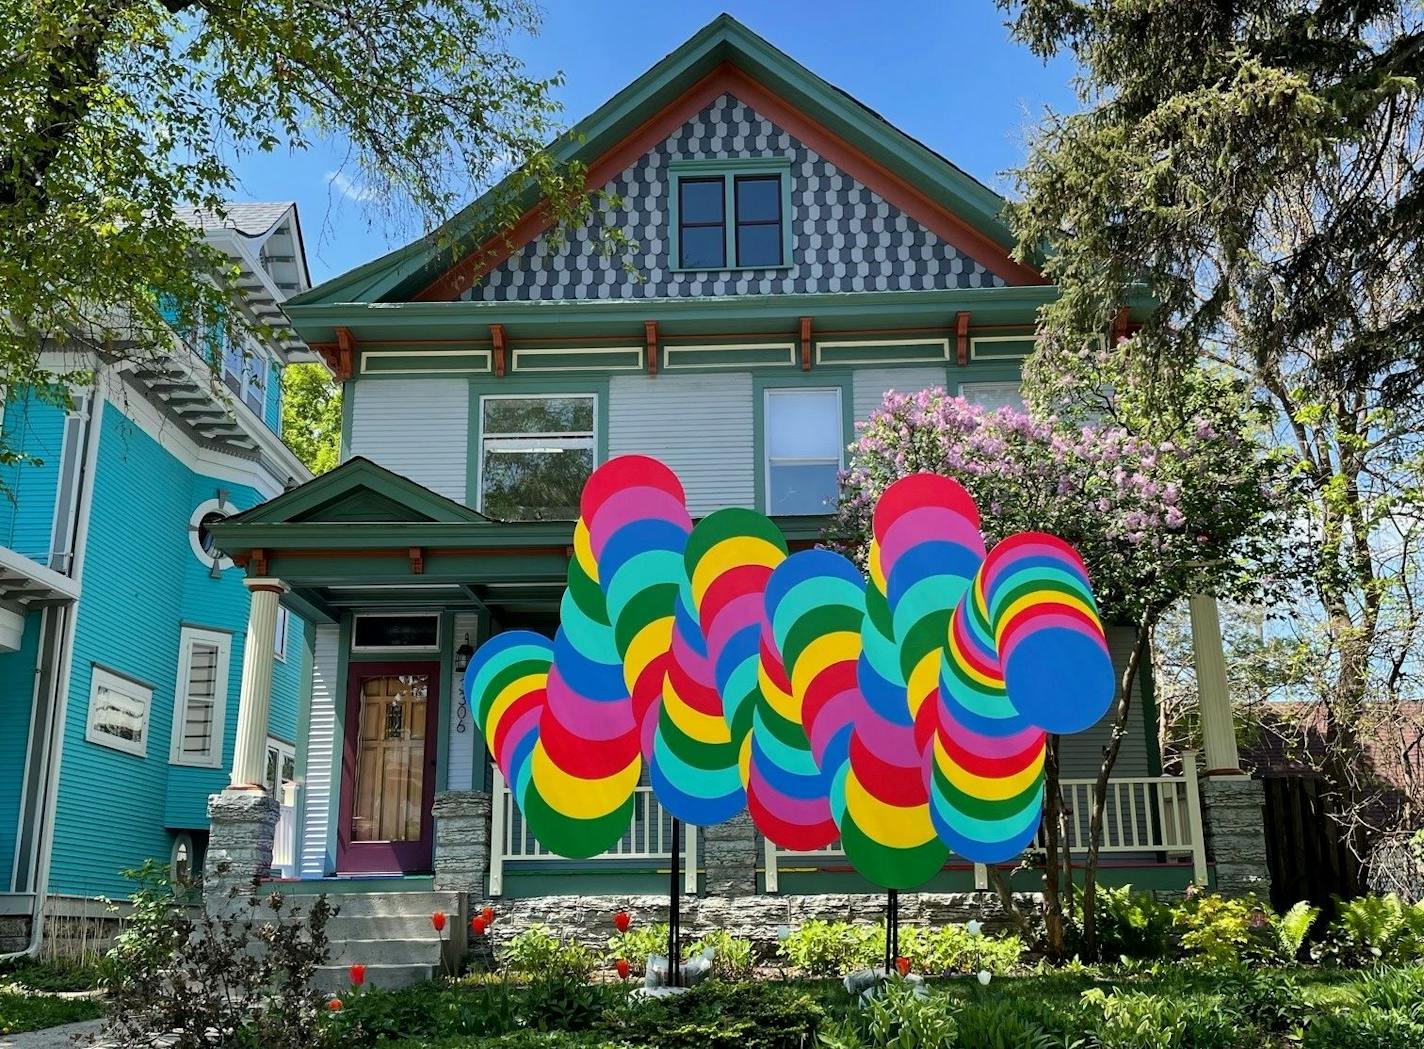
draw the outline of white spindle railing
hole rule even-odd
[[[1112,778],[1108,781],[1101,855],[1129,853],[1189,854],[1192,858],[1194,882],[1205,885],[1207,878],[1206,861],[1197,781],[1196,752],[1183,752],[1184,775],[1176,776]],[[1069,779],[1059,781],[1064,804],[1069,852],[1076,854],[1086,853],[1090,839],[1091,816],[1096,784],[1094,779]],[[767,843],[765,850],[767,892],[778,892],[778,865],[787,860],[804,862],[845,856],[838,842],[822,849],[792,853]]]
[[[296,801],[297,785],[291,782],[283,784],[281,792],[279,818],[274,834],[272,867],[279,877],[288,878],[296,878],[296,846],[297,830]]]
[[[536,839],[524,821],[502,776],[496,768],[494,772],[494,801],[491,834],[492,841],[489,884],[490,896],[502,894],[504,868],[507,864],[560,858]],[[588,861],[627,860],[669,861],[671,854],[672,818],[660,805],[650,785],[635,788],[633,815],[628,830],[612,848]],[[683,839],[684,892],[694,894],[697,886],[697,832],[695,827],[683,823],[681,830]]]
[[[1195,752],[1183,753],[1183,776],[1112,778],[1108,782],[1101,854],[1157,853],[1192,856],[1194,882],[1205,885],[1207,876]],[[496,770],[489,886],[491,896],[501,895],[505,865],[559,858],[536,840],[525,824],[501,775]],[[660,806],[650,786],[636,788],[634,815],[627,833],[613,848],[590,861],[619,860],[668,860],[670,853],[671,817]],[[1087,852],[1095,784],[1093,779],[1061,779],[1069,852],[1079,854]],[[817,850],[789,852],[764,841],[765,891],[778,892],[778,868],[788,861],[804,865],[809,861],[845,857],[838,842]],[[696,829],[685,825],[685,892],[695,892],[697,869]],[[987,887],[986,873],[976,866],[975,879],[977,887]]]

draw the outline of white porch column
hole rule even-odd
[[[266,743],[274,660],[274,647],[279,598],[289,588],[276,578],[245,578],[244,583],[251,593],[251,603],[245,645],[231,777],[228,790],[245,791],[263,789],[266,755]]]
[[[1218,607],[1214,597],[1197,594],[1189,602],[1193,648],[1199,695],[1205,766],[1207,774],[1239,773],[1240,765],[1229,693]]]

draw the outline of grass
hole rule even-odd
[[[0,986],[17,985],[29,990],[49,992],[68,992],[94,990],[103,986],[103,973],[98,964],[52,960],[40,962],[26,959],[0,966]]]
[[[102,1002],[96,998],[65,998],[0,988],[0,1036],[42,1029],[59,1025],[97,1018],[102,1015]]]

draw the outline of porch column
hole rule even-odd
[[[244,584],[252,594],[245,644],[231,778],[228,789],[241,791],[262,790],[265,773],[266,744],[274,660],[275,633],[280,595],[289,588],[279,580],[261,577],[244,579]]]
[[[1213,862],[1215,888],[1224,895],[1236,897],[1252,894],[1264,900],[1270,895],[1270,874],[1266,859],[1266,838],[1263,785],[1241,771],[1231,706],[1217,601],[1208,595],[1196,595],[1189,602],[1206,772],[1200,783],[1202,829],[1207,850]]]
[[[1191,597],[1189,604],[1194,658],[1197,678],[1205,765],[1208,775],[1239,772],[1240,765],[1229,693],[1218,608],[1215,598],[1205,595]]]

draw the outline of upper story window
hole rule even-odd
[[[989,381],[960,383],[960,396],[970,403],[992,412],[1005,406],[1022,413],[1027,409],[1022,396],[1021,384],[1017,381]]]
[[[246,348],[238,341],[225,332],[222,338],[221,360],[222,378],[225,385],[260,418],[265,418],[265,398],[268,379],[268,362],[265,355]]]
[[[485,396],[481,398],[481,440],[479,474],[479,511],[502,520],[575,520],[578,516],[582,487],[594,468],[596,451],[595,434],[596,401],[593,394]]]
[[[728,161],[718,162],[689,161],[673,165],[673,201],[675,220],[673,264],[675,269],[774,268],[789,264],[790,169],[787,161]]]
[[[838,494],[838,480],[842,465],[842,450],[845,443],[840,388],[796,388],[765,390],[764,415],[765,475],[767,512],[772,515],[800,515],[828,513],[834,509]]]
[[[354,615],[351,647],[354,652],[432,652],[440,650],[439,613],[394,613],[358,613]]]

